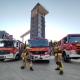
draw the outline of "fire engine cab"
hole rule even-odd
[[[20,48],[21,44],[18,40],[14,40],[4,39],[0,39],[0,60],[13,59],[17,59],[15,60],[20,59],[21,52]]]
[[[64,38],[59,41],[59,45],[60,45],[63,52],[63,58],[65,62],[68,62],[72,59],[80,59],[80,34],[68,34],[68,35],[64,37]]]
[[[49,44],[47,39],[39,38],[36,38],[28,40],[30,47],[31,60],[32,59],[34,61],[40,60],[41,61],[47,61],[45,62],[49,63],[50,57],[50,53]]]

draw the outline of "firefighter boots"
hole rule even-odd
[[[59,74],[62,75],[63,75],[63,71],[60,71]]]
[[[30,71],[33,71],[33,69],[34,68],[30,67]]]
[[[21,69],[24,69],[26,67],[22,66],[21,65]]]
[[[55,67],[55,70],[59,70],[61,69],[57,67],[56,69]]]

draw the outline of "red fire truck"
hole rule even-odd
[[[71,59],[79,59],[80,57],[80,34],[68,34],[68,35],[64,37],[64,38],[59,41],[59,45],[61,46],[63,53],[63,59],[66,63],[67,62],[71,61]]]
[[[31,57],[33,61],[39,60],[43,61],[44,60],[49,63],[50,58],[50,54],[49,43],[47,39],[39,38],[36,38],[28,40],[29,42],[30,47]]]
[[[20,59],[21,51],[22,51],[21,48],[22,43],[17,40],[13,40],[5,39],[0,39],[0,60],[14,59],[17,59],[15,60]]]

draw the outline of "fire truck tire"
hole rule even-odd
[[[20,60],[20,55],[18,53],[15,58],[15,60]]]
[[[0,61],[4,61],[4,59],[0,59]]]
[[[69,55],[66,54],[66,52],[63,52],[63,58],[64,62],[69,62],[67,63],[71,62],[71,60],[69,56]]]

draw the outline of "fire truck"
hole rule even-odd
[[[22,53],[21,47],[22,43],[20,41],[16,40],[4,39],[0,39],[0,60],[4,60],[15,59],[16,60],[20,59],[21,51]]]
[[[68,34],[68,35],[64,37],[64,38],[59,41],[59,44],[63,52],[63,60],[66,62],[70,62],[72,58],[73,59],[80,59],[80,34]]]
[[[30,48],[30,52],[32,61],[41,60],[41,61],[44,60],[49,63],[50,56],[50,52],[48,40],[46,39],[39,38],[36,38],[28,40]]]

